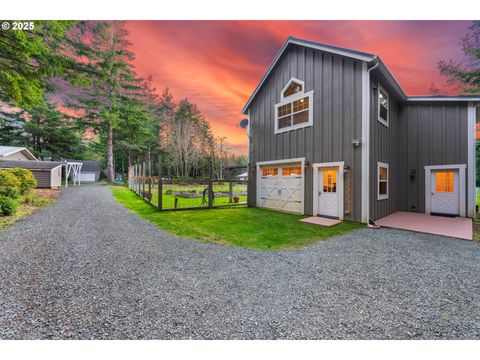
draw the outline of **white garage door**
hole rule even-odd
[[[80,172],[80,181],[83,182],[94,182],[95,180],[95,173],[93,172]]]
[[[303,172],[301,163],[289,163],[291,164],[268,165],[261,166],[258,175],[258,202],[257,206],[260,207],[291,212],[298,213],[303,213],[303,199],[304,195]]]

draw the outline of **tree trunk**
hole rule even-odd
[[[114,171],[113,154],[113,132],[112,125],[108,123],[107,144],[107,181],[110,183],[114,183],[115,177]]]

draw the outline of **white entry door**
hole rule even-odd
[[[319,190],[318,197],[319,195],[318,206],[318,214],[323,216],[334,217],[338,217],[339,211],[339,199],[337,187],[337,183],[338,167],[329,167],[327,168],[320,168],[319,185]]]
[[[458,170],[439,170],[431,172],[431,213],[445,214],[450,215],[459,215],[459,175]]]

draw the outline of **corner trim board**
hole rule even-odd
[[[361,157],[362,161],[361,174],[361,223],[368,223],[369,217],[369,211],[370,199],[369,188],[370,182],[369,178],[370,168],[370,142],[369,138],[370,134],[370,74],[367,68],[367,63],[363,62],[362,65],[362,140]]]

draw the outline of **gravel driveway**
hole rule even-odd
[[[394,230],[361,230],[297,251],[257,251],[206,244],[174,237],[147,223],[115,202],[108,187],[97,185],[66,189],[56,204],[46,208],[0,233],[0,338],[31,339],[71,338],[86,339],[186,339],[227,339],[326,338],[331,339],[480,338],[480,245],[466,241]]]

